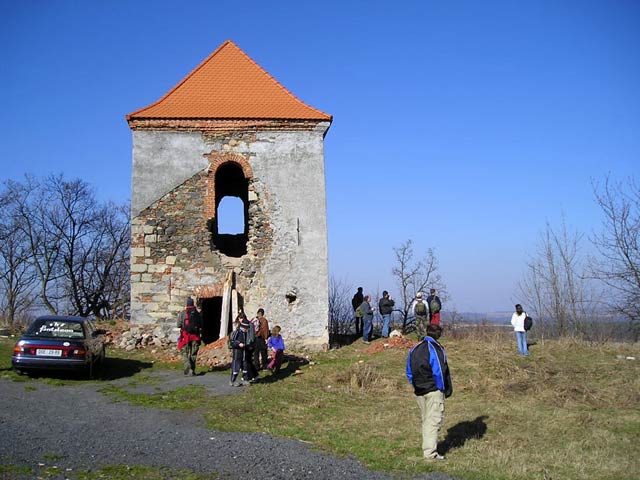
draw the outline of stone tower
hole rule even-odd
[[[251,319],[259,307],[264,308],[271,325],[280,324],[287,344],[317,350],[328,344],[328,265],[325,178],[323,140],[333,118],[299,100],[229,40],[223,44],[158,101],[126,116],[133,138],[131,221],[131,318],[133,323],[173,324],[188,295],[197,299],[202,310],[205,343],[226,335],[239,308]],[[240,208],[228,219],[240,226],[229,232],[223,224],[221,204],[232,199]]]

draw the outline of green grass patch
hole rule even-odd
[[[128,480],[132,479],[139,480],[171,480],[175,479],[194,480],[204,480],[217,479],[219,475],[206,475],[198,474],[185,470],[139,466],[107,466],[92,472],[77,472],[72,478],[79,480],[91,480],[107,478],[111,480]]]
[[[108,385],[101,389],[101,393],[109,395],[121,401],[126,401],[133,404],[145,407],[154,408],[161,408],[179,410],[188,410],[202,407],[209,400],[204,386],[189,386],[179,387],[173,390],[166,392],[148,394],[140,393],[132,393],[123,388],[112,385]]]

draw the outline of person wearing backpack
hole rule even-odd
[[[409,311],[413,311],[414,316],[415,320],[415,326],[417,334],[421,338],[426,335],[426,328],[428,324],[428,306],[424,300],[422,292],[418,292],[414,301]]]
[[[246,355],[246,364],[248,372],[248,381],[252,383],[258,379],[259,374],[253,360],[255,352],[256,336],[256,330],[253,323],[249,321],[245,313],[240,309],[239,314],[242,320],[247,322],[249,326],[248,326],[244,350]]]
[[[422,424],[422,445],[423,455],[426,460],[433,461],[445,460],[443,456],[438,453],[437,448],[438,435],[444,419],[445,401],[453,392],[452,383],[445,349],[438,341],[442,333],[442,327],[435,325],[427,325],[427,335],[424,339],[410,350],[406,365],[406,375],[413,388],[420,411]]]
[[[527,314],[523,310],[522,306],[520,304],[516,304],[515,307],[516,311],[512,314],[511,323],[513,325],[517,343],[518,352],[522,355],[529,355],[527,341],[527,333],[525,327],[525,318],[527,318]]]
[[[186,301],[186,308],[178,314],[178,318],[177,325],[180,329],[180,335],[178,341],[178,348],[181,352],[184,368],[184,375],[188,375],[191,370],[191,375],[195,376],[197,354],[201,343],[202,320],[200,314],[196,308],[192,298],[188,297]]]
[[[243,314],[239,314],[236,320],[237,327],[230,335],[229,343],[232,349],[232,366],[231,371],[230,386],[237,387],[246,385],[250,382],[249,371],[248,367],[251,356],[247,349],[247,343],[251,324]],[[242,380],[239,382],[236,381],[240,372],[242,372]]]
[[[440,313],[442,304],[440,298],[438,297],[434,288],[430,288],[430,294],[426,300],[429,310],[429,323],[433,325],[440,325]]]

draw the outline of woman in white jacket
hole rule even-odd
[[[520,304],[515,304],[516,311],[512,314],[511,323],[513,326],[517,342],[518,352],[522,355],[529,355],[527,344],[527,333],[524,327],[524,321],[527,315],[523,310]]]

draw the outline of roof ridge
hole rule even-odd
[[[124,117],[128,120],[133,116],[143,111],[151,108],[157,105],[166,99],[198,71],[206,65],[210,59],[211,59],[225,47],[229,44],[236,45],[229,39],[224,42],[213,52],[209,55],[179,82],[158,100],[135,111],[128,114]]]
[[[287,94],[297,101],[309,108],[320,114],[325,115],[330,117],[330,115],[310,105],[303,101],[294,94],[288,90],[285,86],[272,76],[265,68],[261,66],[255,61],[245,52],[239,47],[230,40],[228,40],[229,43],[238,49],[238,51],[242,54],[261,71],[273,82],[281,89]]]

